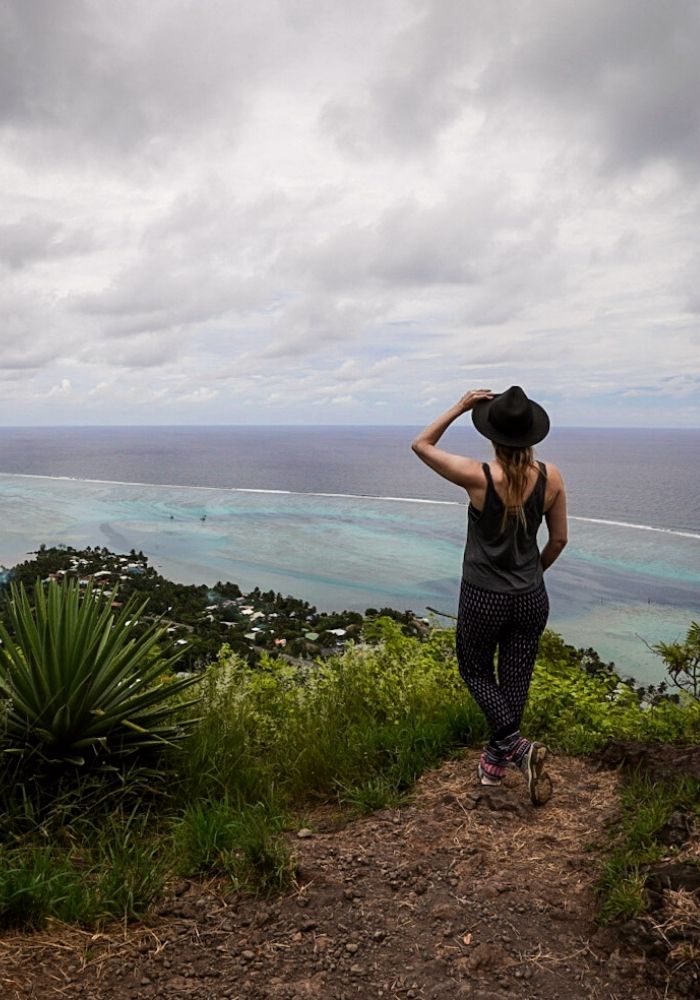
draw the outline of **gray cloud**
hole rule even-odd
[[[335,228],[329,238],[315,240],[305,261],[323,284],[338,282],[338,287],[358,280],[384,282],[390,285],[468,284],[502,268],[503,260],[531,244],[534,239],[542,241],[546,232],[553,241],[556,228],[556,213],[536,197],[514,197],[511,187],[486,176],[465,183],[452,179],[445,189],[435,191],[430,201],[406,196],[388,196],[371,221],[361,224],[354,221]]]
[[[92,236],[86,231],[66,229],[59,221],[34,216],[22,218],[16,222],[0,224],[0,261],[12,269],[20,269],[37,261],[89,252],[96,245]]]
[[[700,161],[700,8],[694,0],[663,4],[653,0],[543,0],[534,4],[511,0],[487,5],[476,0],[425,1],[408,7],[380,69],[353,98],[335,98],[324,106],[319,126],[347,155],[374,158],[391,153],[397,156],[424,156],[445,130],[457,125],[467,134],[483,128],[485,104],[497,112],[489,127],[511,128],[506,112],[511,106],[514,122],[526,115],[542,135],[566,133],[574,144],[588,143],[603,168],[635,169],[662,158],[696,174]]]
[[[148,332],[129,337],[127,340],[112,338],[106,343],[93,343],[82,352],[85,360],[109,367],[146,369],[163,367],[177,364],[183,348],[183,334],[169,330],[166,335]]]
[[[529,5],[524,9],[535,17],[522,16],[506,44],[500,47],[483,77],[480,89],[491,100],[509,100],[522,107],[533,96],[557,116],[549,127],[564,128],[575,143],[587,138],[599,146],[601,160],[605,167],[634,169],[663,158],[695,173],[700,165],[700,63],[700,7],[692,0],[663,4],[650,0],[593,0],[585,4],[571,0],[545,0],[534,9]]]
[[[3,344],[0,348],[0,369],[7,371],[23,371],[46,367],[51,362],[60,356],[60,350],[48,344]]]
[[[284,308],[272,325],[272,339],[263,350],[264,357],[274,359],[300,358],[306,355],[317,356],[334,347],[343,354],[353,342],[361,338],[371,320],[373,312],[380,307],[375,300],[369,305],[359,301],[338,299],[333,296],[318,293],[297,299]]]
[[[106,5],[80,0],[7,0],[0,15],[0,121],[16,141],[28,142],[32,150],[49,136],[55,154],[68,159],[79,155],[120,156],[140,155],[159,163],[178,140],[193,140],[214,127],[216,142],[235,143],[268,63],[276,58],[279,33],[270,36],[267,27],[276,5],[268,0],[260,0],[254,6],[236,5],[235,10],[224,0],[207,0],[206,7],[181,0],[153,0],[145,7],[120,0]]]
[[[493,20],[489,8],[495,5],[447,0],[442,3],[408,3],[398,10],[395,29],[376,73],[364,82],[357,95],[328,100],[322,111],[318,126],[347,154],[364,158],[389,153],[400,156],[421,156],[433,145],[442,131],[461,115],[470,102],[474,76],[481,58],[480,45]]]
[[[386,421],[423,419],[422,404],[462,390],[464,380],[524,380],[555,398],[596,399],[621,388],[651,399],[683,371],[684,422],[699,418],[697,257],[700,76],[698,52],[700,7],[689,2],[574,0],[357,0],[352,4],[306,0],[152,0],[147,4],[77,0],[6,0],[0,8],[0,375],[15,376],[5,419],[81,419],[83,413],[183,420],[316,420],[326,407],[341,406],[344,419],[364,418],[375,404]]]

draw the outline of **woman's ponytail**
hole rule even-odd
[[[528,473],[534,463],[532,447],[512,447],[494,443],[495,453],[503,471],[504,477],[504,511],[502,525],[504,531],[509,522],[515,521],[525,526],[526,522],[524,508],[524,502],[528,487]]]

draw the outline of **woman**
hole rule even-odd
[[[464,557],[456,637],[459,672],[488,720],[492,736],[477,765],[480,784],[499,785],[510,763],[518,767],[526,779],[532,803],[541,804],[551,796],[551,780],[543,769],[548,748],[521,735],[520,726],[541,634],[550,610],[542,573],[558,558],[567,542],[566,495],[561,473],[552,463],[534,462],[532,448],[549,432],[549,418],[541,406],[528,398],[522,389],[514,385],[500,395],[484,389],[470,391],[417,436],[411,446],[420,459],[441,476],[464,488],[469,496],[467,542]],[[444,431],[459,417],[470,410],[475,428],[492,442],[496,455],[489,464],[453,454],[436,447]],[[540,554],[535,535],[544,516],[549,538]],[[493,657],[498,650],[498,672],[496,677]]]

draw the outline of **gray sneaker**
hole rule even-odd
[[[543,743],[533,742],[517,766],[526,780],[531,801],[535,805],[541,805],[551,797],[552,791],[552,784],[548,774],[543,769],[548,752],[547,748]]]

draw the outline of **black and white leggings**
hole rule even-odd
[[[535,590],[524,593],[504,593],[479,589],[462,580],[456,636],[456,648],[460,674],[486,718],[493,733],[515,726],[519,727],[526,702],[537,651],[539,638],[545,627],[549,612],[548,595],[543,581]],[[498,653],[497,676],[494,664],[496,649]]]

